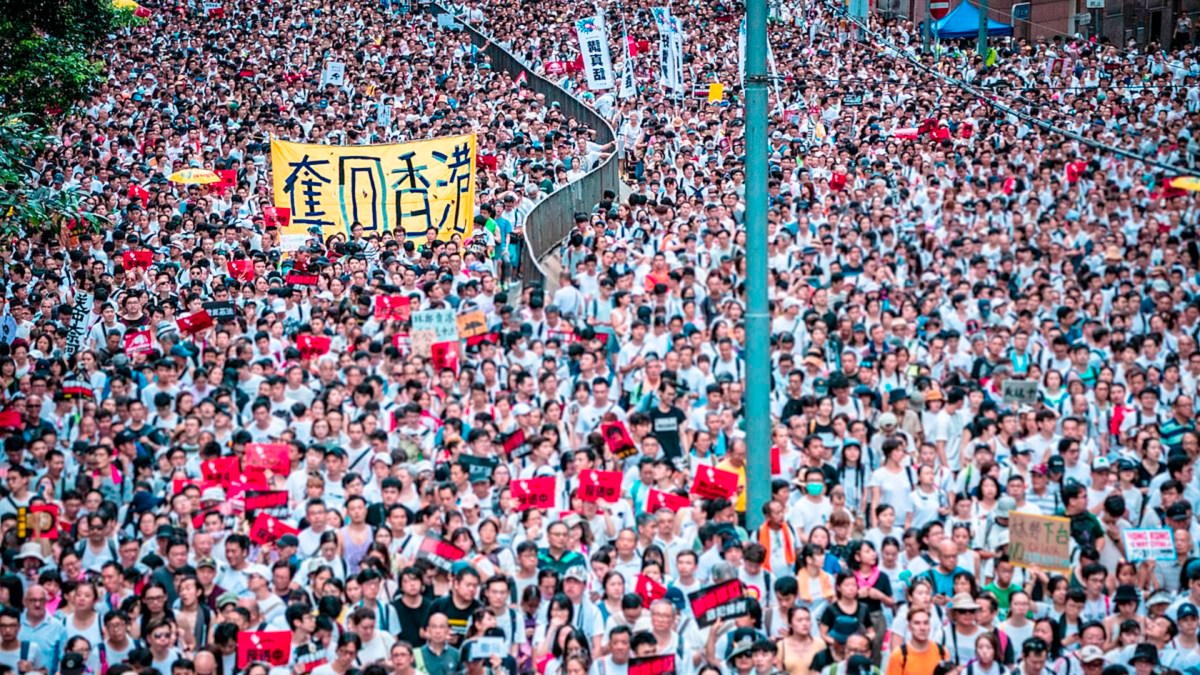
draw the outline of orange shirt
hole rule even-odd
[[[932,675],[939,662],[943,660],[942,653],[934,642],[929,642],[926,650],[920,651],[915,650],[911,643],[904,645],[907,652],[907,659],[900,648],[892,653],[887,666],[886,675]]]

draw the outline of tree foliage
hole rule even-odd
[[[27,116],[13,115],[0,120],[0,233],[9,236],[20,236],[39,231],[59,232],[64,225],[72,223],[77,227],[95,228],[103,221],[98,215],[82,212],[84,194],[76,189],[56,189],[39,183],[36,159],[46,148],[58,142],[56,138],[30,123]]]

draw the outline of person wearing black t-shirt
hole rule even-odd
[[[456,648],[461,645],[466,635],[473,612],[482,605],[477,599],[480,580],[478,572],[468,564],[461,563],[454,571],[451,592],[447,595],[434,600],[430,606],[428,615],[443,614],[447,617],[451,633],[449,642]]]
[[[687,416],[674,404],[677,397],[676,383],[672,379],[664,378],[660,385],[657,405],[647,412],[652,424],[652,434],[659,442],[666,457],[673,459],[681,456],[690,450],[691,433],[687,426]]]
[[[400,629],[396,635],[417,649],[424,645],[425,641],[421,633],[421,628],[425,625],[432,602],[425,594],[425,587],[421,571],[416,567],[408,567],[401,571],[400,580],[400,593],[392,603],[399,618]]]

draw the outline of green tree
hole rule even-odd
[[[26,115],[12,115],[0,121],[0,235],[20,236],[40,231],[58,232],[67,223],[74,220],[77,226],[94,229],[104,221],[101,216],[83,211],[84,194],[74,189],[55,189],[37,184],[36,159],[47,147],[58,142],[57,138],[29,122]]]

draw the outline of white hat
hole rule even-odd
[[[265,565],[259,564],[251,564],[246,567],[244,571],[247,577],[254,575],[260,576],[265,580],[271,580],[271,572]]]
[[[18,555],[13,560],[22,560],[28,558],[32,558],[36,559],[40,562],[45,563],[46,559],[42,553],[40,544],[36,542],[28,542],[21,545]]]

